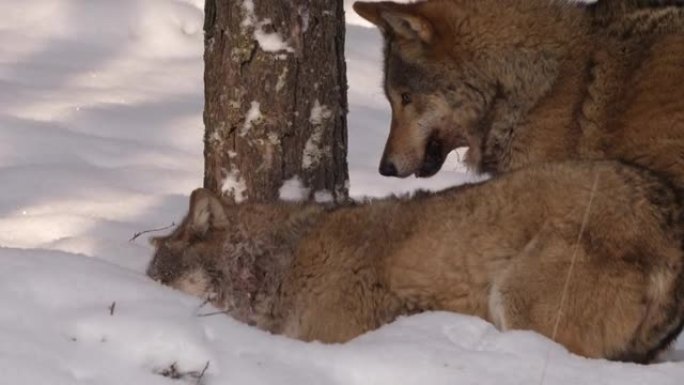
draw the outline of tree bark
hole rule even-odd
[[[205,0],[205,108],[204,112],[205,134],[205,169],[204,186],[233,200],[268,201],[278,199],[280,190],[284,183],[302,193],[304,199],[343,200],[348,194],[346,111],[346,68],[344,58],[345,20],[342,0]]]

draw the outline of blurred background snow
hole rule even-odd
[[[647,367],[587,360],[571,356],[560,347],[530,332],[500,333],[481,320],[453,314],[438,313],[409,317],[344,345],[307,344],[263,333],[222,316],[200,317],[199,301],[153,283],[142,274],[152,252],[144,237],[128,242],[135,232],[171,224],[185,213],[189,192],[201,185],[203,170],[202,0],[3,0],[0,6],[0,253],[0,384],[170,384],[176,382],[155,374],[175,363],[180,370],[199,371],[210,361],[204,383],[279,384],[538,384],[546,367],[545,384],[679,384],[684,376],[684,364],[671,362]],[[381,88],[381,35],[355,16],[348,6],[347,49],[349,88],[349,164],[353,196],[375,196],[421,188],[441,188],[471,179],[453,156],[439,176],[427,180],[382,178],[376,170],[388,130],[390,113]]]

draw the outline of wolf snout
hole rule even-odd
[[[159,271],[154,264],[151,263],[148,267],[146,271],[146,275],[155,281],[161,283],[161,275]]]
[[[398,171],[394,163],[390,161],[384,160],[382,160],[379,167],[379,173],[384,176],[392,176],[390,177],[398,176]]]

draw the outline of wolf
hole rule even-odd
[[[537,163],[581,159],[614,159],[636,164],[661,173],[678,186],[684,186],[684,86],[684,9],[680,1],[604,0],[592,5],[550,0],[427,0],[409,4],[356,2],[353,10],[381,29],[384,39],[384,88],[392,110],[390,132],[379,168],[382,175],[428,177],[439,171],[448,153],[458,147],[469,147],[464,160],[472,169],[495,175]]]
[[[158,282],[206,299],[235,318],[264,330],[307,341],[344,342],[404,315],[431,310],[451,311],[483,317],[502,330],[519,329],[535,330],[583,356],[648,363],[679,334],[684,323],[684,218],[681,199],[666,181],[646,170],[608,161],[579,161],[532,166],[486,182],[408,197],[393,197],[351,204],[225,202],[208,190],[198,189],[191,194],[189,213],[171,234],[153,239],[155,253],[146,273]]]

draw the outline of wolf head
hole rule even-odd
[[[225,279],[224,274],[225,256],[222,251],[226,235],[235,231],[235,224],[229,221],[229,213],[223,202],[208,190],[198,189],[191,194],[189,212],[178,227],[170,235],[152,238],[151,242],[156,248],[155,254],[147,269],[147,275],[157,281],[193,295],[202,297],[207,296],[215,298],[221,290],[221,283]]]
[[[421,4],[400,4],[389,2],[368,3],[356,2],[353,8],[359,15],[376,25],[382,32],[385,39],[384,89],[392,111],[390,132],[379,168],[381,175],[405,177],[414,174],[421,177],[431,176],[440,169],[448,153],[453,149],[467,144],[465,133],[450,129],[461,121],[474,120],[466,125],[472,125],[481,113],[487,101],[478,89],[468,86],[466,82],[447,79],[448,72],[441,69],[442,64],[437,59],[442,39],[435,23],[420,12]],[[466,106],[457,114],[458,102]],[[466,79],[468,74],[462,70],[458,70]]]
[[[188,293],[208,300],[238,320],[262,326],[267,323],[276,288],[292,258],[300,236],[307,231],[323,211],[323,206],[311,203],[304,204],[280,202],[268,203],[255,203],[247,202],[239,204],[227,203],[207,189],[197,189],[191,194],[189,212],[178,227],[169,235],[151,239],[156,249],[154,256],[147,269],[147,275],[164,284]]]
[[[567,26],[570,12],[548,0],[518,0],[507,2],[488,0],[431,0],[405,4],[390,2],[355,2],[354,10],[381,30],[385,40],[384,87],[392,112],[390,132],[379,169],[382,175],[404,177],[414,174],[420,177],[428,177],[439,171],[448,153],[457,147],[469,146],[466,163],[479,170],[480,153],[488,135],[499,135],[504,142],[511,133],[507,128],[495,133],[490,132],[503,109],[525,110],[549,90],[557,71],[558,57],[563,54],[563,41],[573,38],[562,34],[564,29],[554,24]]]

